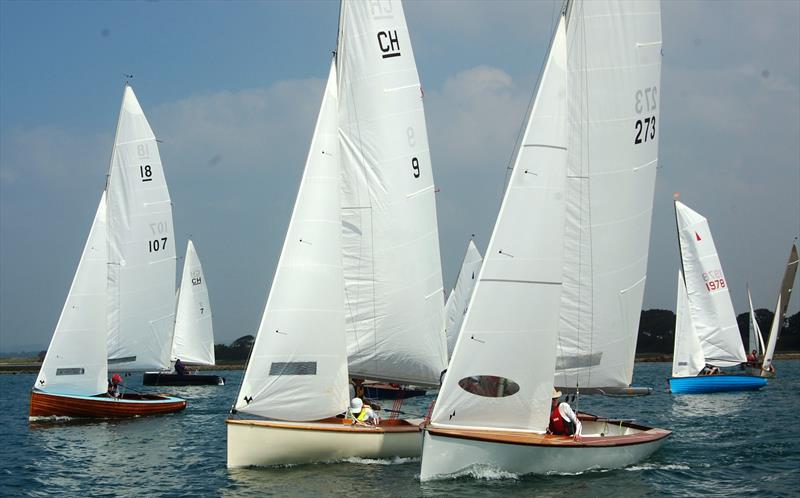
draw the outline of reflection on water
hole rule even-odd
[[[718,416],[726,416],[734,414],[742,410],[747,409],[751,402],[750,397],[752,391],[744,392],[711,393],[705,394],[690,394],[674,395],[674,399],[671,407],[672,416],[677,419],[684,418]]]

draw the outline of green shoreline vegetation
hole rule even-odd
[[[674,337],[675,314],[671,310],[650,309],[642,312],[640,322],[635,362],[671,362]],[[230,345],[215,344],[216,366],[199,366],[197,370],[242,370],[245,366],[255,338],[251,335],[246,335],[233,341]],[[800,311],[786,319],[776,349],[775,360],[800,359]],[[42,351],[35,355],[0,358],[0,373],[38,372],[46,351]],[[757,309],[755,313],[762,332],[768,332],[772,321],[773,313],[765,309]],[[737,321],[744,344],[748,342],[749,313],[743,313],[737,316]]]

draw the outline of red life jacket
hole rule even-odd
[[[561,415],[559,411],[559,403],[552,410],[550,415],[549,428],[550,433],[556,435],[569,435],[565,422]]]

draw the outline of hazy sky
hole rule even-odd
[[[68,290],[104,184],[125,74],[133,73],[132,84],[158,138],[172,199],[180,255],[191,233],[204,266],[211,296],[217,342],[227,342],[257,329],[290,215],[336,38],[338,2],[0,2],[0,351],[43,348],[48,343]],[[664,0],[660,157],[644,308],[674,308],[678,258],[671,194],[679,190],[685,203],[708,217],[738,313],[746,309],[745,282],[749,281],[756,307],[773,307],[791,241],[800,231],[800,1],[702,2]],[[405,8],[425,97],[428,130],[435,178],[445,288],[451,288],[471,233],[483,252],[499,206],[507,165],[546,50],[561,0],[532,2],[406,2]],[[796,296],[789,312],[800,307]]]

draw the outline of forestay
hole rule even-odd
[[[447,341],[448,357],[451,356],[465,315],[467,311],[471,297],[483,259],[473,240],[470,240],[454,287],[448,297],[445,306],[445,333]]]
[[[43,391],[51,393],[81,395],[95,395],[105,392],[107,387],[106,346],[106,276],[107,256],[106,233],[106,196],[104,191],[102,196],[70,289],[34,387]]]
[[[193,243],[190,239],[187,247],[177,305],[171,356],[172,361],[180,359],[184,364],[214,365],[215,361],[212,315],[206,280],[201,264]]]
[[[442,330],[444,305],[433,180],[423,105],[423,97],[402,6],[399,1],[362,2],[344,0],[342,4],[337,56],[339,76],[339,135],[341,150],[343,255],[347,341],[350,375],[410,384],[436,385],[447,361],[446,343]]]
[[[108,213],[108,368],[115,371],[168,368],[175,311],[174,305],[176,260],[171,202],[155,137],[131,87],[126,85],[119,117],[107,185]]]
[[[566,149],[566,79],[565,30],[563,16],[557,27],[530,116],[486,253],[475,289],[432,415],[432,425],[437,426],[544,432],[547,428],[554,373],[559,301],[561,297]]]
[[[659,1],[576,1],[569,4],[567,15],[568,99],[568,143],[564,285],[555,382],[557,386],[577,388],[623,387],[631,384],[639,321],[645,284],[660,130],[661,19]]]
[[[696,332],[692,324],[687,293],[683,273],[679,270],[678,277],[676,313],[675,333],[672,372],[672,377],[685,377],[696,376],[705,367],[705,360],[700,342]]]
[[[295,421],[323,419],[344,412],[348,402],[348,383],[344,323],[343,278],[341,260],[341,219],[339,209],[339,192],[340,186],[336,122],[337,114],[337,84],[336,67],[332,65],[300,187],[268,299],[235,406],[238,411],[270,418]]]
[[[690,312],[693,325],[701,342],[706,362],[718,366],[731,366],[747,361],[729,293],[728,283],[724,275],[707,220],[698,213],[676,200],[675,208],[682,264],[688,295]]]

